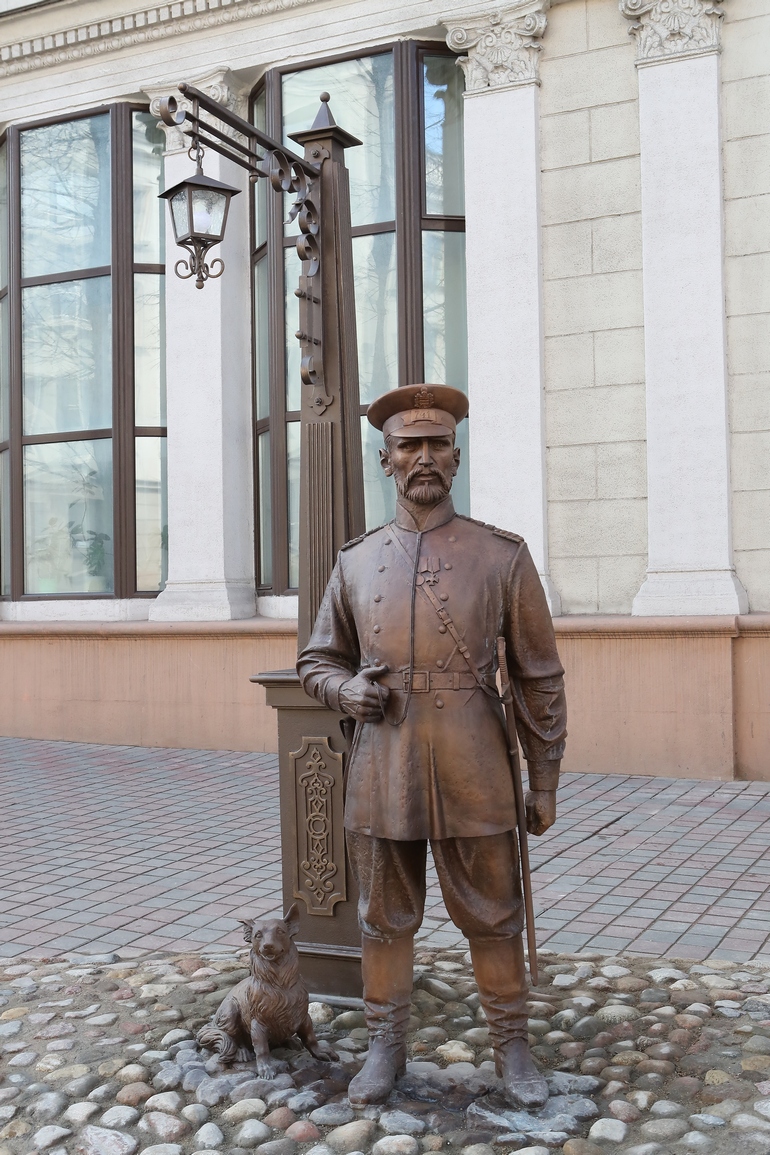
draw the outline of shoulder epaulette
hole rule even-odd
[[[473,518],[460,514],[455,514],[458,518],[472,523],[488,530],[496,535],[521,544],[524,539],[519,535],[511,531],[501,529],[489,523],[485,523]]]
[[[340,547],[340,552],[344,551],[359,543],[369,536],[370,536],[385,528],[384,524],[369,530],[362,534],[352,539]]]

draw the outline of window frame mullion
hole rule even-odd
[[[134,357],[133,278],[133,181],[131,149],[131,105],[119,102],[111,107],[111,148],[112,332],[112,429],[114,572],[114,597],[122,600],[136,595],[134,415]]]
[[[414,115],[421,102],[418,66],[419,43],[408,39],[393,46],[394,60],[395,127],[397,303],[399,342],[399,385],[410,385],[424,381],[423,290],[421,221],[422,183],[421,117]]]
[[[11,600],[19,600],[24,595],[25,575],[24,508],[24,481],[22,435],[23,408],[22,387],[21,211],[20,131],[16,126],[10,126],[7,136],[9,238],[8,279],[9,319],[9,423],[11,552],[10,565],[11,585],[10,594]]]

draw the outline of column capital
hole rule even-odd
[[[636,39],[637,51],[636,66],[696,55],[704,55],[720,51],[720,30],[723,11],[717,6],[723,0],[619,0],[619,8],[622,15],[633,22],[629,32]]]
[[[441,22],[447,29],[447,44],[453,51],[467,53],[458,59],[458,63],[463,69],[466,81],[466,94],[539,83],[538,54],[542,48],[540,42],[547,25],[546,13],[551,0],[524,0],[523,3],[486,13],[466,17],[459,21],[452,17],[442,18]]]
[[[248,116],[248,85],[232,72],[228,67],[223,66],[207,72],[204,76],[188,78],[193,85],[207,93],[211,98],[223,104],[230,110],[245,118]],[[176,83],[149,83],[142,85],[141,92],[149,99],[151,113],[160,117],[159,107],[161,99],[173,94],[178,102],[179,108],[188,111],[192,109],[192,103],[179,93]],[[159,119],[159,126],[166,134],[166,153],[187,151],[190,141],[182,128],[167,125]],[[229,135],[233,135],[233,130],[217,121],[213,121],[218,127]]]

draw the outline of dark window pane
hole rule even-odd
[[[259,574],[259,585],[264,586],[272,586],[272,497],[270,455],[270,431],[259,434],[257,441],[258,463],[259,540],[260,561]]]
[[[168,553],[167,471],[166,464],[166,438],[138,437],[135,441],[136,505],[136,542],[137,590],[143,592],[161,591],[167,581]]]
[[[8,279],[8,185],[7,162],[7,148],[5,142],[0,147],[0,289],[6,286]]]
[[[467,333],[465,265],[465,234],[456,232],[423,231],[423,288],[425,381],[444,383],[467,390]]]
[[[0,594],[7,597],[10,593],[10,567],[11,547],[10,524],[10,454],[7,450],[0,454]]]
[[[132,119],[134,260],[141,263],[160,264],[164,263],[165,234],[164,202],[157,198],[163,190],[163,153],[165,146],[165,134],[158,127],[157,118],[146,112],[133,112]]]
[[[464,215],[463,116],[464,76],[454,57],[426,55],[423,61],[424,149],[426,214],[431,215]]]
[[[289,587],[294,588],[299,586],[299,528],[300,506],[300,423],[295,421],[286,424],[287,440],[288,519]]]
[[[108,276],[30,287],[22,292],[23,333],[24,434],[42,434],[111,427],[112,394],[111,335],[111,282]]]
[[[31,594],[113,593],[113,555],[112,442],[107,439],[30,446],[24,448],[25,524],[25,592]]]
[[[339,125],[362,141],[362,145],[346,151],[346,163],[350,173],[351,213],[353,226],[395,219],[394,104],[393,59],[391,52],[327,65],[283,76],[283,119],[285,144],[296,151],[298,146],[290,140],[290,133],[311,127],[319,108],[319,94],[326,89],[331,95],[330,106]]]
[[[263,258],[255,267],[254,302],[255,315],[254,320],[254,346],[256,389],[256,418],[259,420],[267,417],[270,411],[269,386],[269,338],[268,315],[268,260]],[[292,338],[297,345],[296,339],[291,333]]]
[[[166,426],[165,340],[165,279],[163,275],[151,274],[135,274],[134,279],[135,402],[135,423],[140,426]]]
[[[353,239],[353,247],[358,353],[361,403],[366,404],[398,384],[398,324],[395,233],[382,233]]]
[[[110,217],[110,124],[108,116],[104,115],[26,130],[21,135],[22,234],[22,275],[27,277],[109,265],[111,260]]]

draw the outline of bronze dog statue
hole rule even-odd
[[[249,957],[250,976],[237,984],[225,997],[210,1022],[197,1033],[197,1040],[200,1045],[218,1054],[223,1064],[248,1061],[255,1055],[259,1077],[273,1078],[277,1068],[270,1056],[270,1047],[288,1042],[295,1034],[315,1058],[324,1061],[337,1060],[337,1055],[328,1044],[317,1039],[308,1011],[308,993],[300,974],[298,953],[294,941],[299,921],[297,907],[294,903],[284,918],[264,922],[240,920],[244,930],[244,940],[252,946]]]

